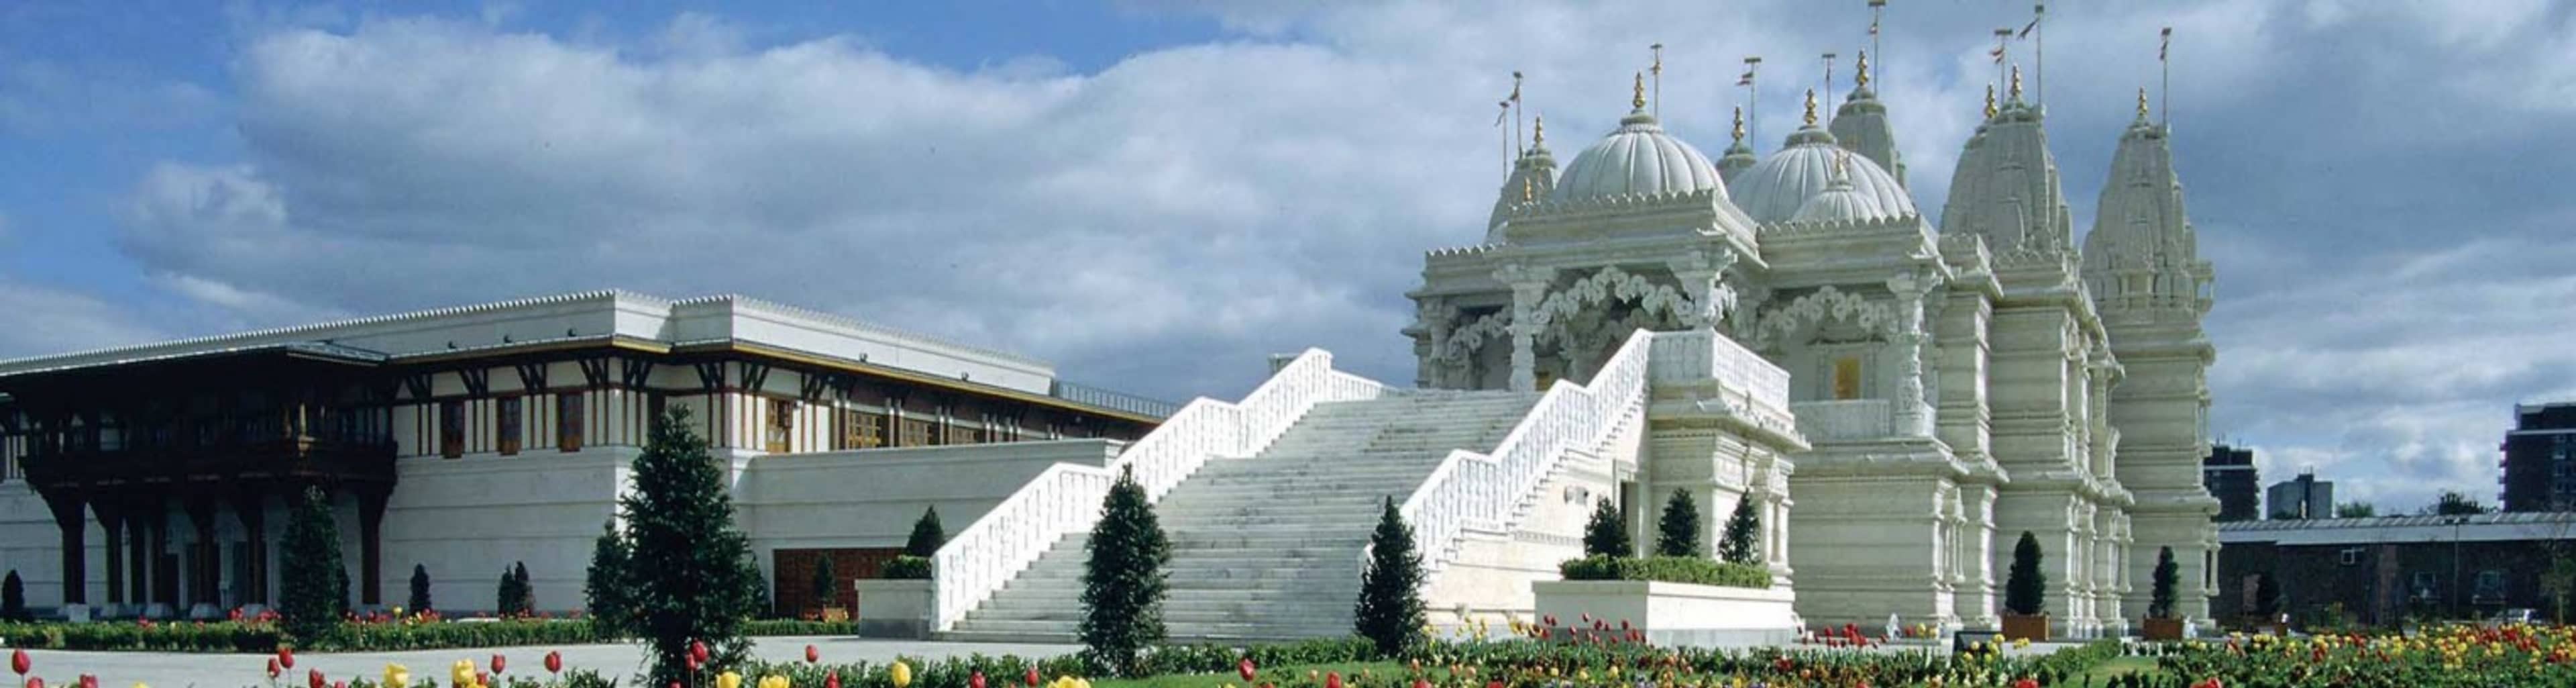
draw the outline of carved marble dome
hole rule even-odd
[[[1757,222],[1774,223],[1792,220],[1807,201],[1825,192],[1832,182],[1832,169],[1843,151],[1831,134],[1810,124],[1789,136],[1785,147],[1736,177],[1730,185],[1730,197]],[[1905,216],[1918,213],[1914,203],[1894,177],[1866,157],[1855,157],[1849,161],[1848,182],[1854,192],[1870,200],[1876,209],[1871,217]]]
[[[1825,190],[1806,200],[1790,219],[1795,222],[1814,223],[1844,222],[1886,217],[1890,215],[1876,198],[1858,192],[1850,180],[1848,169],[1852,164],[1867,164],[1867,159],[1846,152],[1837,157],[1838,166]]]
[[[1621,126],[1576,156],[1559,179],[1548,197],[1555,201],[1619,195],[1648,195],[1715,190],[1724,197],[1724,186],[1717,170],[1699,150],[1665,132],[1654,117],[1639,108],[1621,120]]]

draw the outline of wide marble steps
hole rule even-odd
[[[1385,499],[1401,500],[1413,493],[1452,450],[1490,451],[1535,404],[1537,394],[1494,391],[1407,391],[1373,400],[1319,403],[1256,457],[1213,460],[1164,495],[1154,508],[1173,545],[1163,616],[1171,638],[1198,640],[1282,639],[1350,634],[1359,584],[1360,558]],[[944,636],[959,639],[1061,641],[1073,638],[1079,621],[1085,532],[1066,536]]]

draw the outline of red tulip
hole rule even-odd
[[[825,688],[842,688],[841,681],[836,671],[827,674],[824,684]],[[1032,675],[1034,675],[1034,669],[1032,669]]]
[[[277,653],[278,659],[282,668],[291,670],[295,665],[293,650],[291,647],[280,647]]]
[[[78,684],[81,688],[98,688],[99,684],[98,678],[92,674],[83,674],[79,677]]]
[[[13,650],[11,665],[13,672],[22,676],[28,674],[31,670],[31,658],[23,649]]]
[[[490,685],[491,682],[489,673],[477,671],[475,676],[477,685]]]
[[[987,680],[984,674],[979,670],[971,673],[969,681],[969,688],[987,688]]]
[[[278,677],[281,673],[281,667],[279,659],[272,657],[267,660],[266,665],[266,673],[269,678],[274,679]]]
[[[1344,684],[1341,675],[1337,672],[1333,672],[1326,675],[1325,688],[1344,688]]]
[[[805,660],[810,664],[819,662],[819,649],[815,646],[810,644],[804,647]]]
[[[1504,683],[1498,680],[1490,681],[1486,684],[1486,688],[1507,688]]]
[[[1031,666],[1025,673],[1024,679],[1027,686],[1034,688],[1040,684],[1041,678],[1040,674],[1037,668]]]
[[[25,684],[25,688],[44,688],[45,684],[41,677],[27,677]]]
[[[1554,627],[1558,625],[1557,619],[1552,615],[1545,615],[1543,618],[1543,625],[1546,627]]]
[[[311,688],[325,688],[327,681],[326,677],[317,669],[308,669],[308,686]]]
[[[1412,684],[1412,688],[1432,688],[1432,684],[1426,679],[1420,678],[1416,678]]]
[[[678,681],[673,681],[668,684],[668,688],[683,688],[682,684]]]
[[[710,658],[710,652],[708,647],[701,641],[693,641],[690,648],[690,654],[692,659],[698,664],[705,664]]]
[[[506,669],[506,659],[504,655],[496,653],[492,655],[490,662],[491,672],[495,675],[505,673]]]
[[[2039,688],[2039,684],[2033,678],[2025,677],[2015,681],[2014,688]]]
[[[701,668],[702,662],[698,657],[692,655],[686,658],[685,663],[687,671],[694,673],[698,672]]]
[[[346,681],[334,681],[332,684],[332,688],[348,688]]]
[[[1238,661],[1238,672],[1244,681],[1249,682],[1253,681],[1256,676],[1256,665],[1247,657]]]
[[[550,651],[545,656],[543,661],[546,669],[551,673],[560,673],[563,665],[561,656],[559,651]]]

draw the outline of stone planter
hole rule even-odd
[[[2002,616],[2002,635],[2007,640],[2015,640],[2044,641],[2050,639],[2050,621],[2047,615],[2029,616],[2021,616],[2007,613]]]
[[[1623,622],[1644,632],[1647,642],[1660,646],[1735,647],[1782,645],[1794,642],[1803,623],[1793,610],[1795,593],[1784,587],[1753,589],[1648,581],[1540,581],[1532,583],[1538,617],[1554,617],[1562,624],[1573,624],[1585,615],[1607,621],[1614,629]],[[1568,638],[1592,629],[1568,627],[1554,630]]]
[[[2180,640],[2183,636],[2183,621],[2178,618],[2164,618],[2148,617],[2142,620],[2142,637],[2147,640],[2158,641]]]
[[[933,607],[932,581],[927,579],[890,580],[884,579],[863,579],[855,581],[857,599],[856,631],[860,637],[923,639],[929,637]]]

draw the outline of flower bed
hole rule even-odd
[[[2512,626],[2501,628],[2451,627],[2429,630],[2416,636],[2325,635],[2299,638],[2239,634],[2220,639],[2151,647],[2158,660],[2156,670],[2117,678],[2109,685],[2119,688],[2224,688],[2230,686],[2335,686],[2353,688],[2527,688],[2576,686],[2576,627]]]
[[[1651,581],[1745,588],[1769,588],[1773,582],[1770,572],[1763,567],[1692,557],[1626,557],[1593,556],[1561,563],[1560,571],[1565,580],[1608,580]]]
[[[105,621],[82,623],[0,623],[0,641],[11,647],[69,650],[185,652],[200,653],[272,652],[285,645],[315,652],[417,650],[545,645],[569,645],[601,642],[588,620],[537,618],[450,621],[418,616],[404,620],[376,619],[343,624],[324,637],[304,642],[290,642],[274,621],[166,622]],[[853,623],[791,620],[755,620],[744,624],[747,636],[855,635]]]

